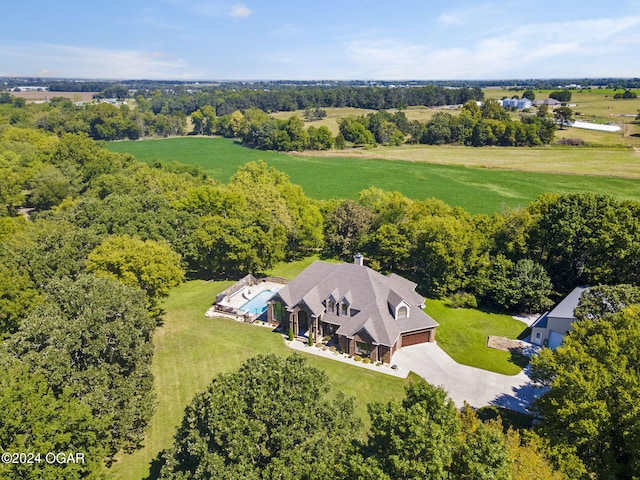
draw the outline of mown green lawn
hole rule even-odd
[[[165,310],[164,323],[156,331],[154,337],[155,353],[152,367],[157,404],[142,450],[121,457],[105,474],[109,479],[143,479],[149,475],[151,463],[161,450],[170,446],[186,406],[196,394],[206,389],[215,375],[236,369],[244,360],[261,353],[273,353],[279,355],[289,355],[293,352],[285,346],[281,336],[266,328],[224,319],[205,319],[204,312],[211,306],[216,294],[228,287],[233,282],[192,280],[174,288],[163,304]],[[488,335],[499,335],[514,338],[523,330],[523,325],[507,316],[486,314],[475,310],[449,309],[443,301],[427,300],[426,311],[441,324],[437,332],[438,343],[458,362],[508,374],[518,373],[519,367],[509,362],[509,354],[484,347]],[[364,421],[364,432],[368,427],[367,403],[403,398],[405,384],[418,378],[412,373],[408,379],[402,379],[318,357],[304,354],[309,362],[328,373],[332,395],[339,391],[356,398],[357,415]],[[319,257],[313,256],[299,261],[280,264],[266,273],[291,279]]]
[[[299,260],[288,262],[282,262],[263,273],[266,276],[275,276],[284,278],[291,281],[294,278],[302,271],[316,261],[321,259],[319,255],[312,255]],[[323,261],[337,263],[341,263],[341,261],[332,259],[322,259]]]
[[[516,375],[522,369],[522,359],[514,359],[509,352],[493,349],[486,346],[487,340],[490,335],[516,339],[527,326],[507,315],[488,313],[473,309],[455,308],[450,308],[445,300],[426,299],[425,311],[440,324],[436,332],[436,339],[440,347],[459,363],[509,375]]]
[[[301,185],[307,195],[315,199],[357,198],[358,192],[371,186],[390,191],[399,191],[410,198],[420,200],[435,197],[453,206],[459,206],[473,214],[498,212],[507,207],[524,207],[544,192],[572,193],[583,192],[608,193],[619,198],[640,200],[637,180],[594,175],[572,175],[504,170],[499,168],[518,168],[509,165],[535,166],[537,162],[546,163],[545,169],[568,168],[571,173],[590,173],[587,166],[593,164],[605,174],[615,175],[615,168],[634,175],[639,163],[628,150],[613,151],[593,149],[531,149],[523,148],[503,149],[499,148],[475,149],[468,147],[418,147],[404,146],[398,151],[416,157],[417,161],[379,159],[388,154],[392,158],[395,150],[385,147],[363,153],[377,158],[349,158],[294,155],[249,149],[224,138],[189,138],[181,137],[172,139],[109,143],[109,150],[132,153],[139,161],[150,162],[155,160],[170,161],[199,165],[212,177],[226,183],[241,164],[260,159],[289,175],[293,183]],[[477,165],[472,167],[449,164],[459,162]],[[491,168],[476,168],[484,165]]]
[[[281,336],[267,328],[240,323],[232,320],[204,318],[204,312],[209,308],[216,294],[232,283],[226,282],[189,281],[174,289],[163,304],[166,311],[164,324],[158,328],[154,336],[155,351],[152,369],[154,377],[157,404],[143,448],[130,455],[123,456],[104,474],[111,479],[142,479],[149,475],[150,463],[162,449],[169,447],[182,418],[184,409],[196,394],[204,390],[215,375],[236,369],[244,360],[259,353],[274,353],[280,355],[289,355],[293,352],[285,346]],[[368,402],[403,397],[405,384],[409,381],[305,354],[311,364],[325,371],[329,377],[333,392],[342,391],[347,395],[356,397],[358,414],[367,426],[366,406]],[[284,274],[287,268],[273,273]],[[293,273],[297,267],[289,267],[289,272]]]

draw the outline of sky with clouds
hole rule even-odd
[[[289,79],[293,80],[352,79],[410,80],[565,78],[592,77],[640,77],[640,0],[620,0],[611,4],[600,1],[524,1],[339,0],[310,1],[298,0],[112,0],[105,2],[70,0],[30,0],[26,2],[7,1],[1,10],[4,20],[0,35],[0,76],[31,76],[115,79],[226,80]]]

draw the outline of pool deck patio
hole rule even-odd
[[[240,308],[249,301],[261,293],[268,290],[272,290],[276,291],[282,288],[284,284],[268,281],[262,281],[254,285],[246,286],[231,295],[225,297],[214,305],[205,313],[205,317],[210,318],[216,316],[221,316],[238,320],[241,317]],[[226,313],[216,309],[216,305],[228,311]]]

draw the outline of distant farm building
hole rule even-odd
[[[502,104],[503,108],[515,108],[518,110],[522,110],[526,109],[531,108],[532,104],[531,100],[524,98],[520,99],[514,98],[507,98],[502,100]]]
[[[538,107],[542,105],[546,105],[552,107],[561,106],[562,102],[552,98],[547,98],[549,99],[541,100],[536,100],[532,102],[532,106]]]

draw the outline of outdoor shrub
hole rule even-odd
[[[370,358],[365,358],[361,361],[366,364],[372,363],[371,362]]]
[[[477,301],[476,297],[472,294],[464,292],[456,292],[449,297],[450,306],[453,308],[477,308]]]
[[[322,351],[326,351],[328,349],[326,347],[322,347]]]
[[[353,357],[355,361],[359,361],[358,362],[362,361],[362,357],[361,357],[358,355],[357,355]]]
[[[331,346],[330,349],[330,351],[334,352],[338,351],[337,350],[335,346]]]
[[[291,327],[289,328],[288,339],[289,341],[293,341],[294,339],[294,335],[293,328]]]
[[[322,342],[326,342],[330,341],[331,337],[332,336],[324,336],[322,340],[324,341]]]
[[[576,146],[581,146],[585,144],[584,140],[583,139],[575,138],[562,138],[557,141],[557,144],[561,145]]]
[[[314,341],[313,336],[310,332],[309,334],[308,339],[308,345],[310,346],[314,346]]]

